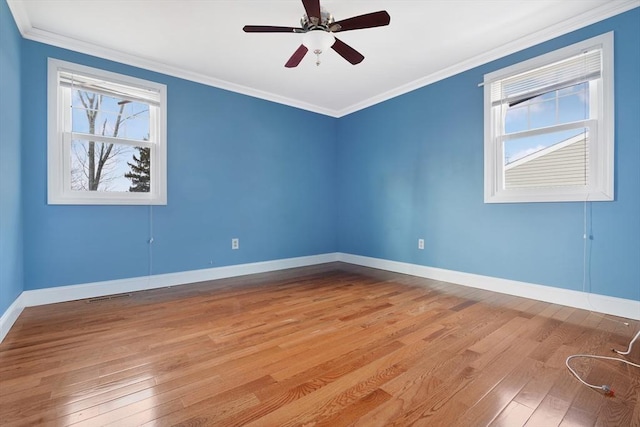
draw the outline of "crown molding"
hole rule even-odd
[[[528,48],[579,29],[633,9],[640,6],[640,0],[622,0],[609,2],[589,11],[562,22],[508,43],[485,53],[471,58],[386,92],[380,94],[341,110],[335,112],[338,118],[361,110],[436,82]]]
[[[332,117],[339,118],[442,80],[468,70],[541,43],[630,10],[640,7],[640,0],[628,0],[610,1],[596,8],[565,21],[508,43],[504,45],[421,78],[339,110],[331,109],[230,82],[176,67],[153,60],[132,55],[123,52],[34,28],[30,21],[22,0],[6,0],[18,28],[23,38],[97,57],[156,72],[253,97]]]
[[[261,99],[333,117],[337,117],[334,110],[264,91],[237,84],[203,74],[194,72],[146,58],[126,53],[113,49],[35,28],[31,24],[22,1],[18,0],[7,0],[8,4],[17,26],[23,38],[61,48],[132,66],[178,78]]]
[[[26,38],[26,34],[33,29],[32,25],[22,1],[14,0],[6,0],[7,4],[15,22],[18,29],[22,36]]]

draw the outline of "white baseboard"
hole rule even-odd
[[[336,253],[309,256],[235,265],[205,269],[163,274],[74,285],[23,291],[22,296],[25,307],[69,301],[158,288],[183,285],[206,281],[281,270],[314,265],[337,261]]]
[[[0,318],[0,343],[2,342],[13,325],[18,318],[25,306],[23,302],[22,293],[8,308]]]
[[[173,286],[183,285],[206,281],[281,270],[327,263],[337,261],[339,256],[335,253],[324,254],[220,267],[140,277],[64,286],[24,291],[5,312],[0,319],[0,344],[5,337],[22,311],[26,307],[56,303],[123,293]]]
[[[532,299],[633,319],[640,320],[640,301],[619,298],[529,283],[455,271],[419,265],[342,253],[338,253],[338,261],[441,281]]]
[[[640,320],[640,301],[624,299],[498,278],[381,259],[341,253],[330,253],[325,254],[213,268],[91,283],[24,291],[5,312],[0,319],[0,344],[24,308],[34,306],[165,287],[183,285],[206,281],[315,265],[337,261],[395,272],[518,296],[632,319]]]

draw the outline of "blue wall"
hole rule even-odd
[[[485,73],[609,31],[615,31],[616,197],[615,202],[600,202],[587,204],[588,223],[593,237],[588,246],[588,278],[584,291],[640,301],[640,9],[636,9],[518,53],[460,74],[345,117],[339,121],[339,248],[343,252],[583,291],[583,203],[483,204],[483,89],[478,87]],[[425,238],[426,250],[417,250],[417,238]]]
[[[20,52],[21,38],[5,0],[0,2],[0,317],[23,291],[23,251],[21,193],[21,134],[20,125],[21,121],[20,70]]]
[[[336,142],[325,136],[335,134],[336,119],[61,49],[35,42],[23,41],[23,88],[24,106],[23,150],[23,194],[25,229],[25,289],[31,289],[143,276],[150,272],[157,274],[335,252],[337,248],[335,234]],[[60,59],[159,82],[168,85],[168,206],[144,206],[55,206],[46,204],[46,81],[48,56]],[[231,251],[231,240],[234,236],[240,239],[240,249]],[[152,253],[148,245],[151,224],[154,240]]]
[[[582,290],[583,254],[582,249],[583,203],[483,204],[483,99],[478,85],[485,73],[607,31],[616,31],[616,201],[588,204],[588,221],[594,239],[589,242],[589,278],[586,291],[640,301],[640,95],[640,9],[634,10],[535,47],[463,73],[342,118],[335,119],[19,38],[4,1],[0,1],[2,117],[0,149],[2,163],[0,312],[4,312],[22,290],[92,282],[334,252],[344,252],[571,289]],[[168,86],[168,206],[48,206],[46,202],[46,77],[48,56],[164,83]],[[230,251],[230,238],[240,237],[240,251]],[[417,250],[417,238],[426,239],[426,250]],[[150,251],[148,240],[152,232],[155,240]]]

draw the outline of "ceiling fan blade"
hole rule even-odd
[[[302,28],[289,27],[275,26],[248,25],[243,27],[243,31],[249,33],[290,33],[305,32]]]
[[[285,65],[285,67],[289,68],[293,68],[299,65],[299,64],[308,51],[308,48],[302,44],[300,46],[293,54],[290,58]]]
[[[320,5],[320,4],[319,0],[302,0],[303,5],[305,9],[307,15],[308,16],[310,21],[312,17],[314,17],[318,19],[319,22],[321,18]]]
[[[369,28],[388,25],[390,22],[390,15],[385,11],[379,11],[350,18],[336,22],[330,26],[330,31],[335,32]]]
[[[330,47],[349,62],[354,65],[355,65],[363,61],[364,56],[354,49],[345,43],[340,40],[336,38],[334,44]]]

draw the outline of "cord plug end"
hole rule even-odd
[[[605,396],[612,397],[614,397],[616,392],[607,385],[603,385],[601,388],[604,392]]]

